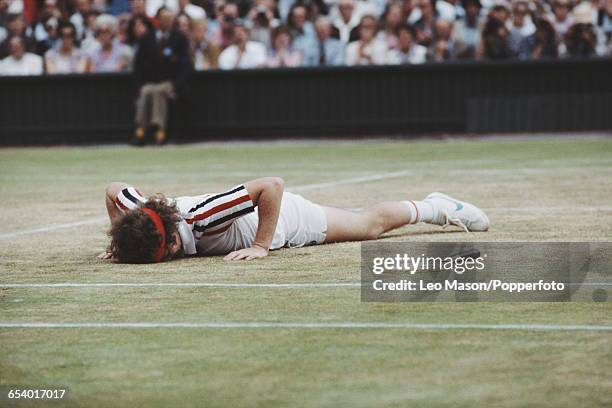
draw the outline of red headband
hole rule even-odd
[[[166,238],[166,232],[162,221],[158,214],[154,211],[148,208],[143,208],[142,211],[146,213],[150,217],[154,224],[156,229],[161,237],[161,241],[155,253],[154,258],[154,262],[159,262],[162,260],[164,253]]]

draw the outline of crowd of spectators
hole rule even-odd
[[[21,75],[127,71],[133,69],[137,53],[148,35],[160,35],[160,12],[168,19],[172,36],[178,36],[188,44],[190,63],[195,70],[303,66],[409,64],[466,59],[534,59],[541,58],[606,56],[612,55],[612,0],[465,0],[0,0],[0,75]]]

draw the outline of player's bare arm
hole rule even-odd
[[[284,182],[282,178],[278,177],[266,177],[243,183],[250,196],[255,206],[258,207],[258,227],[254,242],[251,247],[234,251],[223,258],[226,260],[250,260],[264,257],[268,255],[277,224],[280,212],[281,202],[284,190]]]
[[[118,218],[122,215],[116,204],[116,200],[119,193],[123,190],[129,187],[129,184],[122,182],[111,182],[107,187],[105,191],[105,201],[106,207],[109,217],[111,224]]]
[[[129,186],[127,183],[117,182],[111,182],[107,187],[105,191],[105,204],[111,225],[115,220],[119,218],[122,214],[115,204],[116,197],[123,189]],[[112,259],[112,253],[108,250],[99,254],[98,257],[100,259]]]

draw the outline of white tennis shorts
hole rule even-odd
[[[327,226],[326,216],[322,207],[296,194],[285,192],[282,198],[279,219],[270,249],[278,249],[284,247],[299,247],[320,244],[325,241]],[[216,235],[203,237],[198,241],[196,246],[199,254],[208,255],[215,255],[226,254],[236,250],[250,247],[255,239],[258,223],[257,207],[255,211],[237,219],[233,223],[224,233]]]

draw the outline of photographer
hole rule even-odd
[[[254,7],[248,12],[248,22],[251,28],[251,40],[263,43],[269,50],[272,47],[271,30],[279,26],[279,20],[274,17],[274,4],[268,0],[259,0],[254,3]]]

